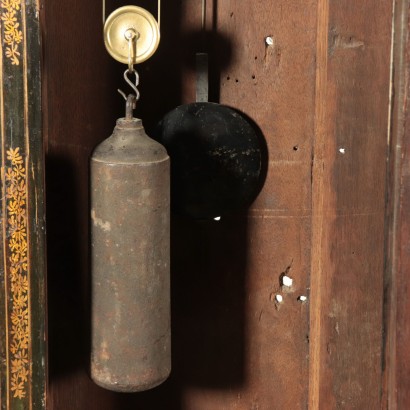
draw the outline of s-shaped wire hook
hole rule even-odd
[[[137,88],[139,84],[139,76],[136,70],[134,69],[132,73],[128,68],[127,68],[124,73],[124,78],[127,83],[133,90],[135,94],[135,101],[138,101],[140,97],[140,93]],[[128,74],[132,74],[133,72],[135,76],[135,83],[132,82],[128,76]],[[123,97],[127,102],[127,96],[122,90],[118,89],[118,91]]]

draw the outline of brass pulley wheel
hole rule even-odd
[[[136,6],[124,6],[111,13],[107,19],[104,26],[104,40],[107,51],[115,60],[126,64],[130,62],[129,41],[128,35],[131,32],[135,33],[137,41],[133,64],[138,64],[144,62],[153,55],[158,47],[160,39],[159,24],[152,14],[143,8]]]

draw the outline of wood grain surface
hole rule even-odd
[[[103,48],[100,6],[97,1],[44,0],[43,8],[47,187],[49,280],[50,409],[234,410],[310,409],[380,409],[382,381],[384,248],[392,0],[343,0],[207,1],[206,43],[200,31],[200,1],[163,2],[161,45],[155,56],[140,67],[142,97],[136,113],[149,131],[168,110],[195,99],[195,52],[206,50],[210,55],[210,99],[243,111],[263,134],[265,181],[259,196],[249,210],[220,219],[196,221],[174,216],[172,222],[172,321],[173,367],[171,378],[160,387],[142,394],[114,394],[94,386],[87,375],[89,348],[88,201],[88,158],[94,146],[111,133],[116,118],[122,115],[123,103],[115,88],[123,88],[122,73],[125,67],[112,61]],[[292,288],[281,287],[283,273],[293,278]],[[107,6],[112,10],[123,3],[111,1]],[[153,7],[147,0],[138,5]],[[307,296],[307,303],[300,302],[300,296]],[[278,293],[284,302],[276,303]]]
[[[383,343],[383,323],[384,221],[387,139],[389,100],[389,79],[390,68],[386,58],[390,52],[390,21],[392,6],[390,2],[323,2],[318,14],[318,48],[317,97],[317,130],[313,153],[313,230],[311,284],[312,291],[311,324],[311,408],[380,408],[381,367]],[[326,30],[321,36],[320,24],[322,20]]]
[[[383,407],[391,409],[404,409],[410,407],[410,382],[409,375],[410,351],[408,345],[408,338],[410,334],[409,298],[409,277],[410,255],[409,250],[410,232],[409,228],[410,218],[409,207],[410,203],[409,156],[410,141],[409,126],[409,109],[408,104],[410,59],[409,58],[409,1],[403,0],[395,3],[393,63],[392,89],[393,93],[389,155],[388,192],[387,200],[386,261],[385,287],[386,291],[385,318],[386,343],[385,347],[384,366]]]

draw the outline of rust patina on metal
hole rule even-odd
[[[164,147],[147,136],[140,120],[132,117],[132,103],[129,97],[126,117],[118,120],[112,136],[96,147],[91,159],[92,308],[92,334],[91,377],[98,385],[114,391],[131,392],[147,390],[160,384],[168,377],[171,367],[170,324],[170,239],[169,157]]]

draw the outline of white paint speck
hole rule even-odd
[[[345,148],[340,148],[339,151],[341,154],[345,154],[346,151]]]
[[[272,46],[274,45],[274,41],[272,37],[270,36],[269,36],[265,38],[265,42],[267,46]]]
[[[283,301],[283,296],[279,294],[278,293],[275,297],[275,301],[278,303],[282,303]]]
[[[290,277],[286,275],[285,274],[282,278],[282,286],[288,287],[292,287],[293,283],[293,279]]]
[[[220,221],[221,220],[221,216],[217,216],[219,217],[215,217],[214,220],[216,221]]]
[[[307,297],[303,295],[298,297],[298,301],[302,302],[303,303],[307,301]]]

